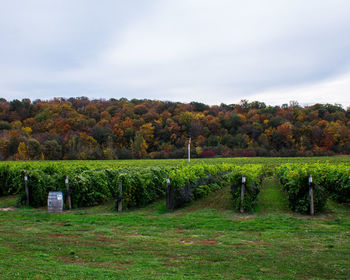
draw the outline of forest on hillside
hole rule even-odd
[[[242,100],[239,104],[206,105],[198,102],[185,103],[164,101],[128,99],[90,100],[84,97],[66,99],[58,98],[51,100],[38,100],[32,101],[28,99],[8,101],[0,98],[0,160],[21,160],[98,159],[163,158],[186,158],[188,140],[191,136],[191,157],[208,157],[219,156],[223,157],[246,156],[301,156],[350,154],[350,108],[344,109],[341,105],[319,104],[302,107],[296,101],[280,106],[269,106],[262,102]]]

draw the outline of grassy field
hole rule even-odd
[[[45,209],[11,208],[17,198],[13,196],[0,199],[0,279],[349,279],[350,271],[350,207],[329,201],[325,213],[312,217],[299,215],[289,212],[285,198],[277,182],[270,178],[265,180],[259,199],[258,210],[254,213],[239,214],[231,210],[229,188],[223,189],[203,199],[171,213],[166,213],[164,200],[154,203],[145,208],[116,213],[112,211],[114,203],[112,202],[97,207],[67,211],[62,214],[48,214]]]

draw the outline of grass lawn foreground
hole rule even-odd
[[[64,212],[60,214],[48,214],[46,209],[12,208],[16,200],[14,196],[0,198],[0,279],[350,279],[350,207],[329,201],[325,212],[314,217],[299,215],[288,211],[287,203],[277,183],[272,179],[266,179],[259,197],[259,204],[256,212],[240,214],[230,209],[230,198],[229,189],[223,189],[203,199],[171,213],[165,211],[165,201],[159,201],[141,209],[134,209],[119,213],[113,211],[113,201],[101,206]]]

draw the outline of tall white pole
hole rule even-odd
[[[188,147],[188,162],[190,162],[190,150],[191,138],[189,138]]]

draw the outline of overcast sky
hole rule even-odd
[[[90,98],[141,98],[187,102],[197,101],[209,104],[238,103],[241,99],[256,100],[274,105],[296,100],[301,104],[328,103],[339,103],[345,107],[350,105],[350,0],[344,0],[210,0],[56,0],[0,0],[0,96],[9,100],[26,98],[39,99],[86,96]]]

